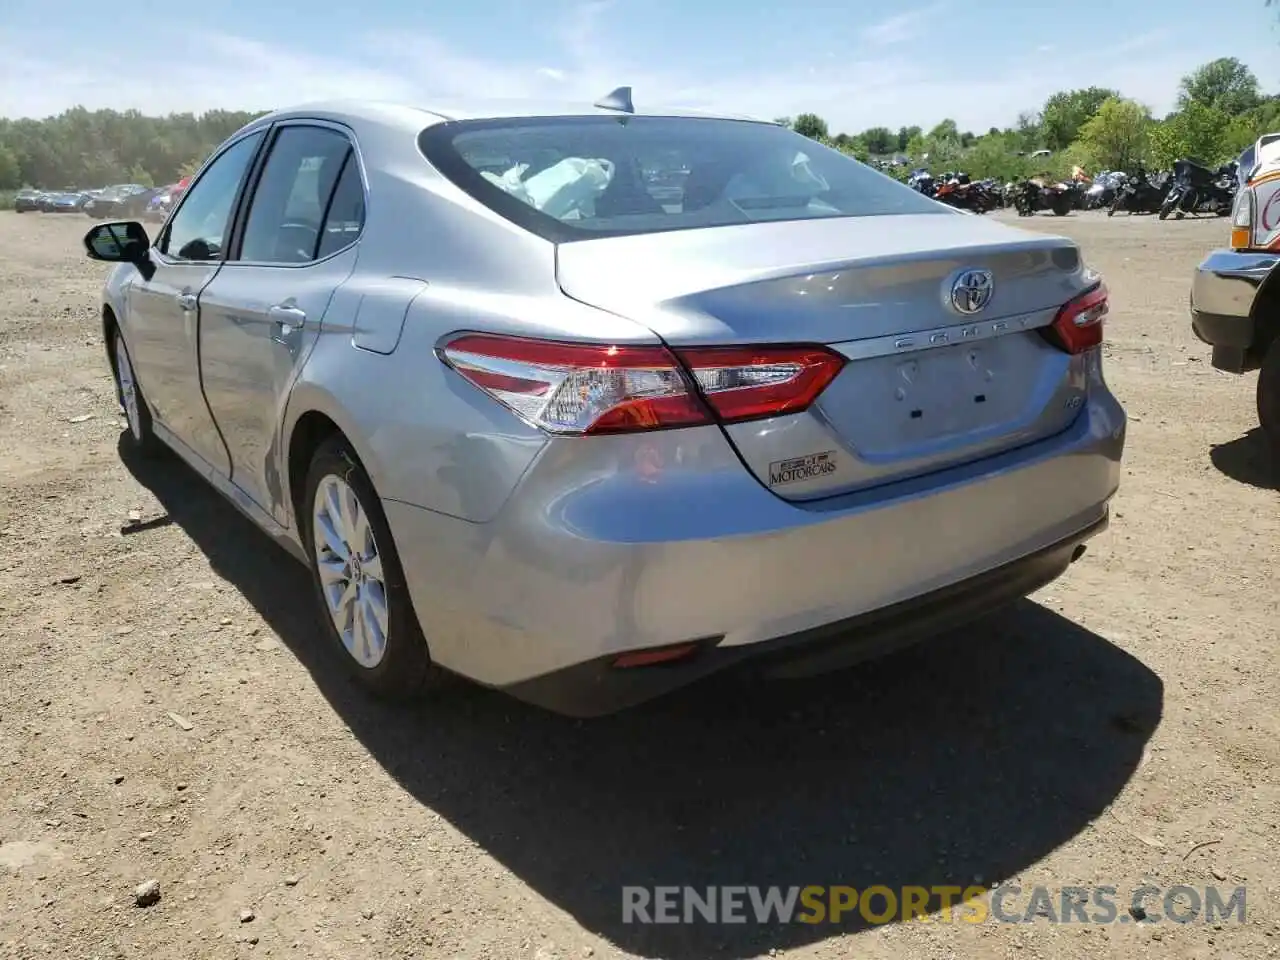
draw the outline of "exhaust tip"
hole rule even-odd
[[[1072,553],[1070,562],[1074,563],[1080,559],[1085,553],[1087,549],[1087,545],[1082,543],[1082,544],[1077,545]]]

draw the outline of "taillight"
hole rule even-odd
[[[673,356],[664,347],[646,346],[575,344],[471,333],[451,341],[442,351],[443,359],[462,376],[531,423],[552,433],[593,434],[678,427],[711,422],[709,413],[693,391]]]
[[[677,349],[676,353],[692,374],[701,392],[723,422],[740,422],[802,411],[810,406],[838,373],[845,363],[844,357],[823,346],[744,346]]]
[[[841,369],[845,358],[820,346],[687,348],[674,353],[661,346],[578,344],[487,334],[464,334],[447,343],[440,352],[442,359],[460,375],[529,422],[550,433],[578,435],[630,432],[755,419],[798,412],[806,409]]]
[[[1101,344],[1103,340],[1103,322],[1109,311],[1107,287],[1103,284],[1099,284],[1068,302],[1059,311],[1049,330],[1057,344],[1071,354],[1078,354]]]

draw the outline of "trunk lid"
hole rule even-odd
[[[1094,282],[1072,241],[1010,228],[982,218],[949,213],[768,223],[580,241],[558,246],[557,269],[562,291],[575,299],[643,323],[672,347],[756,343],[823,343],[845,355],[849,362],[807,412],[726,426],[726,433],[751,471],[780,497],[799,500],[834,495],[955,465],[1064,431],[1079,413],[1085,390],[1085,363],[1050,344],[1040,335],[1062,305]],[[990,273],[990,298],[979,310],[967,315],[952,305],[951,289],[957,278],[971,270]]]

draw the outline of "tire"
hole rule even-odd
[[[1067,215],[1071,211],[1072,205],[1070,196],[1059,194],[1053,198],[1051,208],[1054,215],[1059,217]]]
[[[1280,457],[1280,337],[1272,341],[1258,374],[1257,389],[1257,408],[1260,425],[1272,451],[1273,457]]]
[[[112,340],[113,371],[117,393],[117,398],[125,414],[127,422],[126,438],[132,452],[152,459],[163,452],[163,445],[154,434],[152,416],[140,386],[136,383],[136,376],[127,346],[119,329],[113,327]]]
[[[358,683],[380,699],[401,699],[416,696],[441,685],[445,675],[434,665],[414,611],[391,532],[375,487],[344,437],[337,435],[324,442],[315,452],[308,471],[298,521],[310,563],[313,592],[324,631],[349,672]],[[360,590],[345,604],[339,601],[353,589]],[[358,537],[362,540],[353,553],[348,544]],[[372,626],[366,634],[359,629],[361,621]],[[338,619],[349,625],[340,633]],[[380,606],[385,616],[376,615]]]
[[[1169,215],[1173,210],[1174,204],[1166,200],[1161,206],[1158,212],[1158,216],[1159,220],[1163,221],[1167,219]]]

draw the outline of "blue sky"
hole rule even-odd
[[[756,5],[734,0],[463,0],[361,0],[355,3],[291,0],[228,0],[199,4],[136,0],[111,13],[92,0],[2,0],[0,9],[0,116],[45,116],[74,104],[162,112],[220,107],[259,109],[336,96],[376,97],[424,104],[468,95],[592,100],[618,84],[632,84],[636,100],[773,117],[813,110],[828,119],[833,131],[916,124],[927,128],[946,116],[975,131],[1011,124],[1020,110],[1037,108],[1052,91],[1094,84],[1115,87],[1162,113],[1172,107],[1179,77],[1206,60],[1230,54],[1248,62],[1269,92],[1280,92],[1280,24],[1262,0],[1165,0],[1161,4],[1089,0],[1041,5],[992,0],[868,5],[857,0],[797,0]]]

